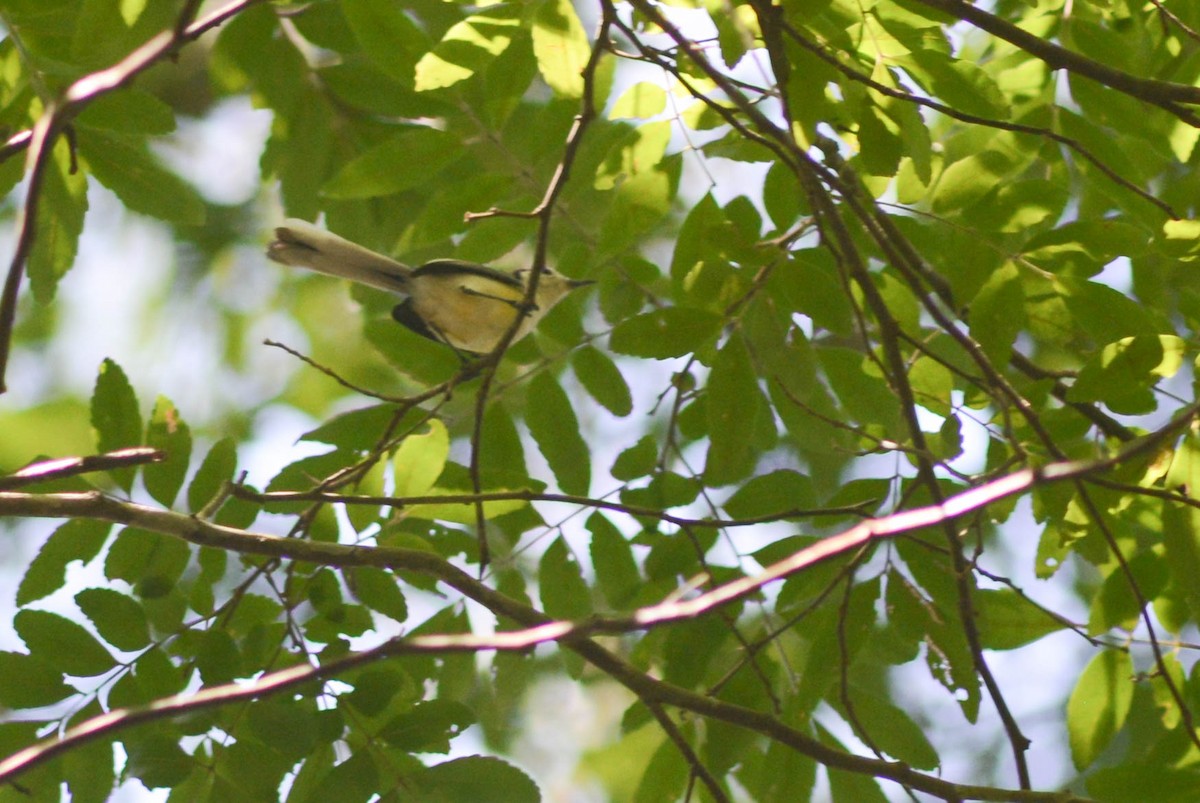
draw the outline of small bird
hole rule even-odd
[[[267,256],[278,263],[305,268],[407,296],[392,312],[394,319],[414,332],[464,352],[482,354],[491,351],[522,310],[530,269],[521,269],[511,273],[474,263],[451,259],[436,259],[415,268],[356,244],[305,221],[290,218],[275,230],[275,240],[268,245]],[[513,341],[529,333],[543,315],[572,290],[595,283],[590,280],[572,280],[550,269],[542,270],[532,307],[524,310],[524,317]]]

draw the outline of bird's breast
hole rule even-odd
[[[524,293],[523,289],[478,275],[464,273],[457,275],[424,275],[412,282],[411,295],[414,310],[436,335],[455,348],[476,353],[489,352],[513,321]],[[516,337],[522,337],[535,322],[536,312],[527,317]]]

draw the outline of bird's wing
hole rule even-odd
[[[392,313],[393,319],[416,334],[439,343],[446,343],[445,339],[441,334],[430,327],[426,323],[416,311],[413,305],[413,300],[409,298],[393,308]]]

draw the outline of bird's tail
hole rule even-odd
[[[392,292],[407,293],[411,267],[349,241],[308,222],[296,219],[288,219],[275,230],[275,239],[269,244],[267,254],[273,261],[347,279]]]

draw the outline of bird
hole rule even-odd
[[[511,273],[476,263],[453,259],[434,259],[415,268],[350,241],[309,222],[289,218],[274,230],[274,239],[268,246],[267,257],[277,263],[311,270],[405,296],[405,300],[393,308],[393,319],[421,336],[449,345],[458,351],[477,355],[491,352],[519,314],[524,315],[512,341],[523,337],[533,329],[540,317],[572,291],[596,282],[569,278],[543,267],[531,305],[523,305],[532,269],[519,269]]]

